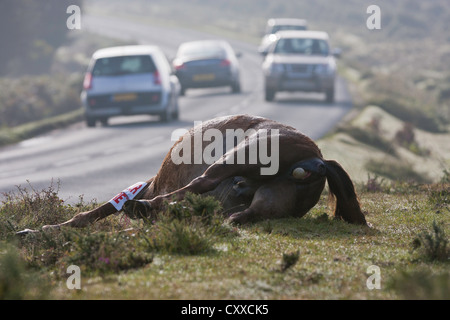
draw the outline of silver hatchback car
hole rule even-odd
[[[265,80],[265,97],[266,101],[272,101],[277,91],[294,91],[321,92],[325,93],[326,101],[330,103],[334,101],[336,69],[336,61],[330,50],[328,33],[320,31],[281,31],[276,34],[276,39],[270,48],[263,63],[263,69]]]
[[[162,51],[157,46],[136,45],[134,46],[125,46],[100,49],[94,53],[85,76],[81,98],[84,109],[87,126],[91,127],[95,126],[97,121],[101,121],[102,124],[106,125],[110,117],[125,115],[135,115],[142,114],[159,115],[162,121],[167,121],[178,118],[178,97],[180,86],[177,77],[172,73],[170,64]]]

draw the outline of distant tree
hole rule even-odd
[[[0,75],[6,75],[35,74],[47,72],[49,68],[55,51],[64,41],[69,30],[66,25],[66,21],[69,15],[66,12],[68,5],[77,5],[81,7],[82,0],[0,0]]]

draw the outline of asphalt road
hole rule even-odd
[[[52,181],[55,187],[59,181],[59,196],[68,203],[76,203],[82,194],[87,201],[94,199],[100,202],[107,201],[125,188],[139,181],[143,181],[156,174],[162,161],[172,144],[171,135],[175,129],[192,127],[195,121],[203,121],[217,116],[243,113],[267,117],[292,126],[314,139],[318,139],[334,127],[351,108],[351,98],[343,80],[338,77],[335,103],[331,105],[324,103],[322,94],[278,93],[274,102],[269,103],[264,100],[263,79],[261,68],[262,58],[257,52],[256,46],[248,43],[228,39],[235,51],[243,53],[240,59],[242,88],[242,94],[231,94],[229,88],[221,88],[188,90],[186,96],[180,98],[180,120],[170,123],[159,123],[157,117],[143,116],[112,118],[108,127],[87,128],[84,123],[78,123],[66,129],[56,131],[0,149],[0,193],[18,190],[15,186],[29,187],[28,182],[37,190],[49,187]],[[169,57],[173,57],[179,44],[185,41],[217,38],[213,35],[201,32],[176,28],[166,28],[115,19],[84,16],[82,30],[96,32],[103,35],[136,41],[142,44],[155,44],[160,46]]]

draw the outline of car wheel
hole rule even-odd
[[[265,93],[265,100],[271,102],[269,101],[273,101],[275,97],[276,91],[272,89],[266,88]]]
[[[89,127],[95,127],[96,125],[96,119],[92,117],[88,117],[87,115],[86,120],[86,125]]]
[[[104,127],[108,126],[108,118],[101,118],[100,121],[103,127],[104,125]]]
[[[237,81],[235,82],[231,85],[232,93],[239,93],[241,92],[241,88],[240,81]]]
[[[173,120],[178,120],[179,118],[179,107],[177,102],[175,105],[175,110],[173,111],[171,116]]]
[[[334,102],[334,98],[335,92],[334,87],[332,88],[327,90],[325,94],[326,96],[326,102],[328,103],[332,103]]]
[[[186,89],[183,87],[181,87],[179,94],[180,96],[184,96],[186,92]]]
[[[172,119],[172,113],[169,109],[169,107],[167,107],[164,112],[160,115],[160,121],[163,122],[170,122]]]

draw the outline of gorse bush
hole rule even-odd
[[[182,254],[191,255],[207,253],[212,251],[214,242],[213,237],[209,229],[204,226],[198,219],[182,220],[174,218],[169,218],[161,215],[159,221],[150,229],[149,233],[152,247],[155,251],[176,254]]]
[[[449,244],[444,232],[448,222],[448,215],[444,214],[445,206],[435,207],[434,203],[444,203],[445,194],[428,199],[434,190],[445,190],[444,184],[435,187],[406,183],[400,187],[386,184],[381,187],[399,191],[364,193],[360,199],[374,228],[356,226],[333,219],[325,213],[326,197],[305,217],[269,220],[237,227],[224,223],[220,207],[214,198],[188,194],[184,200],[171,203],[151,221],[131,221],[125,230],[120,216],[111,216],[84,229],[63,229],[51,232],[32,233],[13,240],[7,235],[0,238],[0,299],[54,298],[59,299],[92,299],[125,298],[188,298],[191,294],[204,298],[329,298],[396,298],[414,291],[418,297],[449,297],[440,295],[439,290],[447,288],[438,281],[448,281],[448,277],[434,278],[447,271],[447,260],[440,260]],[[414,282],[396,278],[398,290],[374,290],[369,292],[362,284],[368,279],[364,272],[354,272],[372,264],[379,264],[382,268],[383,279],[388,280],[403,270],[413,273],[421,269],[434,276],[429,281],[420,282],[421,277],[414,277]],[[73,207],[57,204],[57,194],[44,190],[39,197],[46,197],[54,205],[49,207],[63,221],[64,214],[81,212],[92,207],[81,203]],[[67,269],[71,264],[81,268],[82,290],[68,290],[65,286],[68,276]],[[28,208],[24,215],[32,215],[36,207],[23,205],[34,191],[25,196],[20,193],[9,200],[8,207],[16,213],[21,208]],[[14,234],[18,226],[37,228],[50,218],[44,215],[38,220],[28,220],[35,224],[26,225],[26,217],[16,214],[17,220],[9,216],[14,228],[4,232]],[[415,251],[411,252],[411,231],[425,230]],[[429,228],[435,218],[439,228]],[[1,218],[5,216],[4,206],[0,206]],[[152,265],[156,258],[159,265]],[[153,285],[150,291],[147,283]]]
[[[26,263],[20,255],[17,248],[9,244],[2,244],[0,247],[0,300],[36,299],[43,299],[48,297],[48,281],[41,276],[35,271],[27,267]]]
[[[431,232],[423,232],[416,237],[413,241],[413,250],[419,250],[422,255],[428,260],[433,261],[449,261],[450,257],[450,249],[448,245],[449,240],[444,231],[443,227],[437,224],[436,221],[433,221],[432,228]]]
[[[374,159],[368,161],[365,165],[365,169],[377,175],[388,178],[395,181],[413,182],[424,183],[429,182],[428,178],[418,173],[412,168],[407,164],[391,158],[391,159],[382,160],[378,160]]]
[[[158,252],[163,253],[192,255],[209,253],[213,251],[213,246],[218,238],[228,233],[227,227],[223,226],[223,217],[219,215],[220,203],[211,197],[204,197],[188,193],[183,201],[167,204],[167,209],[159,214],[156,221],[145,221],[142,226],[122,232],[116,231],[109,232],[105,231],[95,231],[91,232],[84,230],[80,232],[71,231],[66,233],[65,238],[70,244],[70,249],[65,253],[62,261],[67,264],[75,264],[90,272],[102,274],[141,267],[152,262],[154,253]]]
[[[66,234],[67,240],[71,242],[70,250],[67,254],[63,256],[63,261],[69,265],[74,264],[87,271],[102,274],[141,267],[152,262],[153,258],[151,247],[145,237],[137,231],[132,230],[127,232],[109,233],[110,232],[77,233],[73,231]]]
[[[382,151],[389,154],[396,155],[396,151],[394,147],[391,142],[381,136],[380,133],[374,130],[365,130],[361,128],[349,126],[345,127],[339,129],[339,132],[347,133],[355,139],[365,144],[369,145]]]
[[[82,74],[75,74],[71,76],[55,75],[30,76],[13,79],[0,78],[0,86],[2,89],[0,92],[0,127],[12,127],[33,121],[41,120],[50,117],[59,115],[79,109],[81,106],[80,96],[82,80]]]
[[[159,215],[157,221],[152,224],[148,230],[149,235],[153,248],[157,251],[171,253],[192,255],[193,254],[203,254],[213,251],[213,246],[219,238],[230,235],[234,235],[234,230],[223,223],[224,219],[220,212],[221,209],[220,202],[210,196],[196,195],[188,192],[182,201],[169,203],[166,206],[166,211]]]
[[[24,269],[24,263],[20,259],[16,251],[9,248],[1,248],[0,257],[0,299],[4,300],[7,299],[19,299],[23,298],[23,289],[24,283],[23,279]]]
[[[435,209],[444,210],[447,212],[445,213],[450,213],[450,208],[449,210],[450,202],[450,183],[446,183],[438,184],[434,186],[430,186],[428,191],[428,201],[432,204],[433,204]]]
[[[443,174],[441,178],[441,183],[446,184],[450,184],[450,171],[446,169],[444,169],[443,172]]]
[[[430,152],[428,149],[421,147],[418,143],[415,138],[414,126],[411,123],[405,122],[402,128],[396,132],[394,139],[395,142],[401,146],[405,147],[407,149],[411,152],[420,156],[429,156]]]
[[[370,99],[367,102],[368,105],[374,105],[378,106],[387,112],[393,115],[398,118],[410,123],[417,127],[430,132],[440,132],[444,131],[442,121],[434,115],[430,115],[430,114],[422,110],[420,107],[413,105],[409,102],[404,102],[402,98],[396,97],[391,96],[393,95],[385,96],[379,95]]]
[[[198,216],[203,218],[210,222],[216,217],[217,217],[217,213],[221,210],[221,205],[219,201],[212,197],[208,196],[197,195],[192,193],[188,193],[185,197],[183,202],[187,205],[186,208],[190,208],[189,212],[193,216]]]
[[[448,273],[436,274],[428,273],[430,272],[420,271],[410,272],[402,271],[387,281],[387,288],[395,291],[400,294],[403,299],[410,300],[450,300],[450,276]]]
[[[214,244],[219,240],[230,235],[235,235],[235,229],[223,223],[223,217],[220,213],[221,207],[219,202],[213,198],[188,193],[184,200],[167,204],[166,210],[160,213],[157,220],[133,223],[133,227],[122,231],[124,227],[121,217],[111,217],[84,229],[67,229],[29,234],[19,239],[20,256],[27,268],[53,268],[63,275],[67,266],[72,264],[77,265],[85,272],[102,275],[142,267],[152,262],[155,253],[161,253],[193,255],[214,252]],[[0,209],[0,241],[17,241],[15,233],[26,228],[39,229],[44,225],[60,223],[69,219],[81,211],[88,211],[98,204],[85,204],[81,197],[79,203],[73,206],[67,205],[58,197],[59,186],[52,183],[49,188],[39,191],[32,187],[26,188],[18,187],[17,191],[5,194]]]
[[[298,251],[294,252],[288,253],[283,253],[282,258],[281,264],[280,269],[281,267],[281,272],[285,272],[286,271],[290,268],[294,266],[298,261],[300,256],[300,252]]]
[[[368,175],[367,181],[362,187],[364,191],[373,192],[380,192],[383,190],[385,181],[384,180],[384,179],[376,175],[373,177],[372,178],[369,172]]]
[[[58,197],[59,183],[51,182],[50,186],[46,189],[40,190],[35,190],[30,184],[28,188],[18,186],[16,192],[12,191],[8,193],[4,193],[0,208],[0,240],[4,240],[20,230],[27,228],[39,228],[46,224],[54,224],[68,219],[76,213],[76,208],[65,205],[63,200]]]
[[[27,188],[18,186],[16,191],[3,194],[3,198],[0,209],[0,240],[17,241],[16,232],[27,228],[39,230],[43,225],[60,223],[69,219],[79,212],[88,210],[97,204],[93,203],[85,204],[82,198],[73,206],[65,204],[58,196],[59,184],[52,183],[47,189],[39,190],[34,189],[31,185]],[[83,261],[84,256],[80,251],[86,251],[95,259],[95,247],[87,250],[87,246],[83,246],[86,241],[100,238],[99,234],[91,235],[88,230],[78,233],[79,237],[75,237],[75,231],[62,230],[55,232],[48,232],[32,233],[20,238],[18,244],[21,249],[21,258],[26,262],[28,267],[36,268],[57,266],[64,264],[65,258],[71,257],[73,261],[78,261],[80,265],[87,264],[86,269],[91,270],[96,268],[95,264],[90,265],[90,260]],[[96,232],[114,229],[113,224],[105,222],[96,225]],[[109,247],[120,249],[117,243],[111,243]],[[104,242],[105,247],[108,247],[108,242]]]

